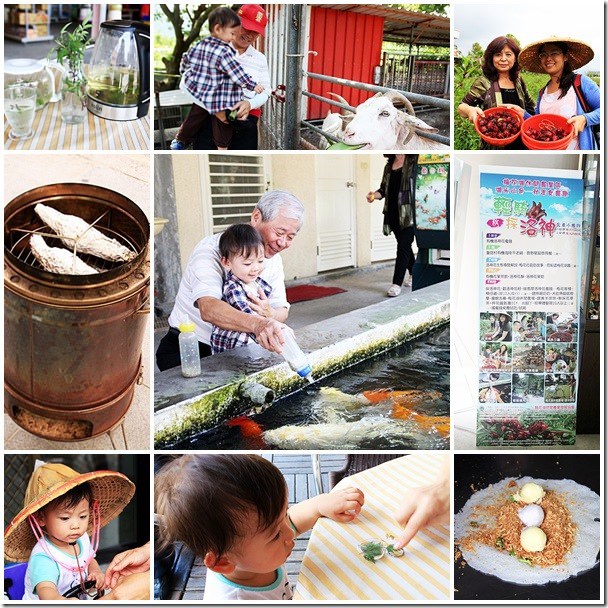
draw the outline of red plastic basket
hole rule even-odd
[[[516,118],[518,121],[520,129],[516,134],[504,139],[494,138],[484,134],[480,131],[478,123],[479,119],[479,114],[476,119],[474,125],[477,132],[484,141],[493,146],[502,147],[514,142],[520,134],[522,122],[520,116],[516,111],[503,107],[495,107],[493,108],[489,108],[484,111],[484,115],[487,117],[493,114],[500,113],[506,113]]]
[[[523,144],[529,149],[538,150],[562,150],[567,148],[574,135],[574,130],[573,126],[567,123],[567,118],[560,115],[550,114],[540,114],[531,117],[524,121],[521,131]],[[559,128],[565,129],[568,132],[566,136],[558,140],[547,142],[536,140],[525,134],[528,128],[538,128],[543,122],[547,122],[552,125]]]

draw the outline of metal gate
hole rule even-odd
[[[436,97],[447,97],[449,93],[449,60],[438,60],[434,58],[412,55],[406,52],[384,52],[382,58],[382,85],[386,87],[404,90]]]
[[[286,149],[285,143],[289,130],[299,129],[300,115],[296,116],[293,104],[286,103],[288,95],[291,100],[294,96],[301,96],[303,77],[301,73],[302,67],[302,60],[307,55],[301,50],[307,47],[305,39],[308,25],[309,9],[306,5],[271,4],[266,5],[269,19],[266,31],[264,52],[268,61],[273,92],[269,101],[264,107],[261,120],[260,144],[262,149]],[[301,107],[298,103],[297,111],[301,113]],[[287,87],[288,80],[292,84],[291,88]]]

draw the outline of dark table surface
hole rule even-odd
[[[454,460],[454,507],[455,513],[459,512],[472,494],[471,484],[478,490],[507,477],[518,477],[529,476],[539,479],[571,479],[600,494],[600,456],[592,454],[543,454],[465,455],[456,454]],[[460,568],[460,561],[455,564],[455,600],[571,600],[600,599],[600,569],[598,565],[588,571],[560,583],[551,583],[544,585],[517,585],[480,572],[466,565]]]

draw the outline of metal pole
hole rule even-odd
[[[449,99],[445,99],[409,92],[387,87],[383,87],[361,83],[356,81],[340,78],[327,76],[320,74],[308,72],[304,72],[304,75],[312,78],[347,86],[358,89],[373,92],[385,92],[396,91],[404,95],[407,99],[413,103],[428,104],[441,109],[451,109],[451,103]]]
[[[299,4],[283,5],[288,8],[287,42],[286,85],[286,96],[284,118],[284,136],[283,149],[297,150],[300,138],[300,124],[302,93],[302,75],[301,62],[303,55],[303,50],[301,46],[301,38],[300,34],[303,27],[303,5]]]

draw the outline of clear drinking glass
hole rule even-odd
[[[23,140],[32,137],[33,132],[32,129],[36,107],[36,103],[37,87],[25,84],[16,84],[4,88],[4,109],[5,115],[11,127],[9,134],[9,138],[13,140]]]

